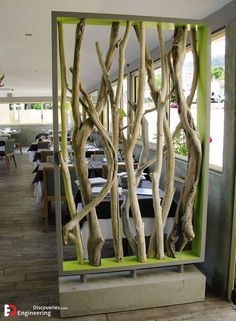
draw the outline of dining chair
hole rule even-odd
[[[51,150],[42,150],[41,153],[40,161],[43,162],[47,162],[47,157],[49,156],[53,156],[53,151]]]
[[[4,159],[5,158],[7,169],[10,170],[10,160],[13,159],[15,166],[16,169],[17,167],[15,156],[15,152],[14,148],[15,140],[13,139],[8,139],[6,140],[5,141],[5,150],[0,151],[0,157],[1,155]]]
[[[19,148],[21,154],[22,154],[22,150],[21,137],[22,137],[21,132],[19,132],[13,133],[15,132],[11,133],[11,138],[14,139],[15,139],[15,146]]]
[[[49,212],[51,209],[51,203],[55,200],[54,181],[54,168],[52,167],[44,167],[43,170],[43,193],[44,207],[44,211],[43,215],[45,226],[44,231],[48,233],[48,222]],[[71,180],[72,187],[72,191],[75,198],[76,195],[78,190],[78,188],[75,182],[77,178],[76,177],[75,167],[74,166],[70,166],[69,168]],[[60,179],[61,201],[62,201],[66,202],[66,198],[63,180],[62,173]]]
[[[49,149],[50,147],[50,141],[39,141],[38,144],[38,149]]]

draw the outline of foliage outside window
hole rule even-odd
[[[183,130],[180,130],[178,134],[177,134],[173,140],[173,144],[174,150],[175,153],[183,156],[187,156],[188,154],[188,149],[187,147],[185,134]]]

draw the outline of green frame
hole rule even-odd
[[[121,15],[66,12],[52,12],[52,71],[53,93],[53,120],[54,142],[54,151],[55,167],[54,171],[56,222],[58,254],[58,264],[59,276],[70,275],[81,275],[85,274],[135,270],[147,268],[155,268],[169,266],[182,266],[185,264],[204,262],[205,252],[206,222],[208,187],[209,142],[210,99],[210,33],[208,24],[205,21],[151,17]],[[198,27],[198,42],[200,73],[198,88],[198,120],[200,120],[197,125],[200,133],[203,149],[203,160],[202,169],[195,205],[195,211],[199,215],[195,215],[194,224],[195,232],[196,236],[192,243],[192,251],[188,251],[178,252],[176,258],[168,258],[164,260],[153,259],[149,259],[144,263],[138,263],[134,256],[125,257],[123,263],[117,263],[114,258],[108,258],[102,259],[102,265],[99,267],[90,266],[86,261],[82,266],[76,261],[63,261],[63,251],[61,215],[60,184],[60,175],[58,157],[59,148],[58,127],[58,45],[57,22],[61,21],[65,24],[74,24],[79,22],[81,18],[87,18],[87,24],[94,25],[109,25],[114,21],[119,21],[124,24],[127,20],[131,20],[134,24],[144,20],[147,28],[159,23],[166,29],[173,29],[175,25],[186,25],[190,28],[192,24]]]

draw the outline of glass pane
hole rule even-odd
[[[193,59],[191,49],[186,52],[185,60],[183,66],[182,79],[183,77],[183,88],[186,99],[190,93],[192,81],[193,73]],[[173,132],[178,124],[179,122],[179,118],[177,104],[176,106],[174,97],[172,97],[170,107],[170,126],[171,132]],[[191,105],[191,109],[192,115],[195,123],[196,125],[197,117],[197,110],[196,97],[194,97],[192,107]]]
[[[30,109],[26,109],[28,110],[23,110],[19,111],[19,123],[22,124],[40,124],[41,122],[41,109],[37,110]]]
[[[223,147],[224,139],[223,141],[224,133],[224,86],[225,64],[225,35],[226,34],[222,33],[212,40],[211,47],[211,106],[210,129],[210,164],[218,167],[222,167],[223,163]]]
[[[9,105],[10,104],[0,104],[0,109],[1,115],[0,120],[0,124],[14,124],[13,117],[13,111],[10,110]]]
[[[52,124],[53,122],[53,111],[49,109],[44,109],[43,112],[43,123],[46,124]]]

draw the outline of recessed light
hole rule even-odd
[[[27,37],[31,37],[32,35],[32,33],[25,33],[26,38]]]

